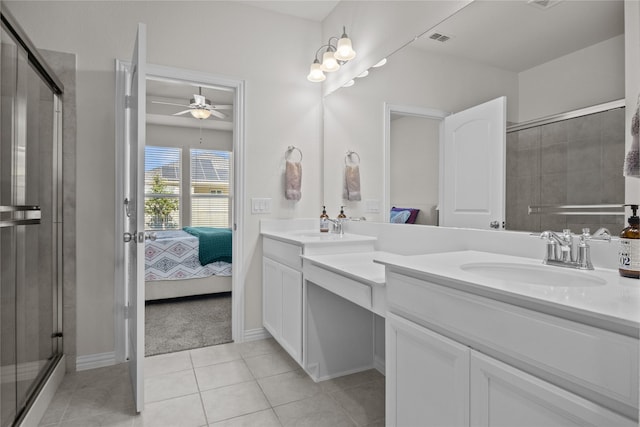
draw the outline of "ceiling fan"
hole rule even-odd
[[[188,109],[175,113],[172,115],[177,116],[189,113],[195,118],[200,119],[206,119],[212,116],[222,119],[226,118],[227,115],[217,110],[227,110],[232,109],[233,105],[226,105],[220,104],[216,105],[212,104],[211,100],[205,98],[202,94],[202,89],[199,87],[199,94],[194,94],[190,101],[189,105],[180,104],[158,101],[153,101],[151,103],[176,106],[189,108]]]

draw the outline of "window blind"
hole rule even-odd
[[[180,205],[181,183],[181,148],[145,146],[145,223],[146,229],[153,230],[180,229],[181,225]]]
[[[230,185],[231,167],[231,153],[226,151],[190,149],[191,169],[190,175],[191,179],[191,226],[230,227],[231,199]]]

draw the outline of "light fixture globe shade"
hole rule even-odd
[[[323,60],[321,66],[321,70],[325,72],[333,72],[339,70],[340,66],[337,60],[334,55],[334,51],[327,50],[323,55]]]
[[[211,112],[209,110],[205,109],[197,108],[199,109],[193,109],[189,112],[194,118],[201,119],[206,119],[210,117],[211,116]]]
[[[356,52],[353,49],[351,40],[347,37],[342,37],[338,42],[336,51],[334,54],[335,58],[340,61],[348,61],[352,59],[356,56]]]
[[[316,61],[316,62],[312,63],[310,69],[310,71],[307,77],[308,80],[312,82],[321,82],[325,80],[326,78],[321,68],[321,64],[320,63]]]

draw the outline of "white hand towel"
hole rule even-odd
[[[293,200],[297,201],[301,199],[301,169],[302,167],[300,162],[293,162],[286,160],[285,181],[285,198],[288,200]]]
[[[360,177],[359,170],[359,165],[345,165],[345,177],[343,193],[343,198],[350,201],[361,201]]]

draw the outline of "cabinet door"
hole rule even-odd
[[[279,264],[268,258],[263,258],[263,324],[272,336],[278,340],[282,332],[282,272]]]
[[[471,350],[470,376],[471,380],[471,425],[487,427],[542,426],[548,427],[561,426],[630,426],[638,426],[634,422],[594,403],[584,399],[567,391],[475,351]]]
[[[469,425],[469,351],[467,347],[407,320],[388,313],[386,320],[386,426],[435,426],[443,426],[452,427]]]
[[[282,308],[281,316],[282,320],[281,344],[296,361],[301,363],[302,345],[302,273],[293,269],[282,265],[281,268],[282,292],[282,298],[281,302]]]

